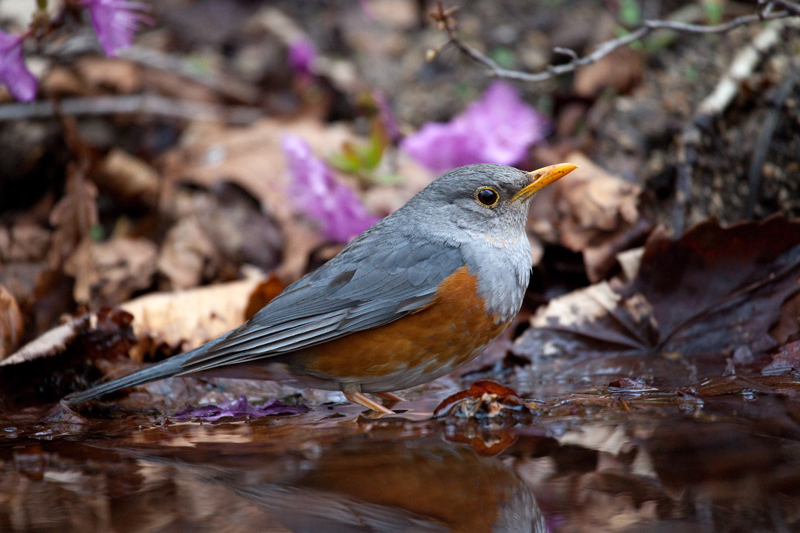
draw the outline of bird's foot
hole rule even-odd
[[[345,397],[350,401],[373,411],[383,414],[394,414],[394,412],[377,402],[371,399],[361,392],[344,392]]]
[[[358,384],[342,383],[340,387],[346,398],[350,401],[371,410],[381,414],[394,414],[394,412],[368,397],[362,393]]]
[[[390,392],[382,392],[378,393],[372,393],[376,396],[393,404],[405,401],[405,398],[403,398]]]

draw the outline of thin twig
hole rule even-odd
[[[264,115],[259,108],[244,106],[227,106],[183,100],[154,95],[141,95],[117,96],[107,96],[83,98],[69,98],[61,100],[58,112],[66,116],[85,115],[132,114],[143,114],[190,120],[211,121],[224,121],[237,124],[250,124]],[[52,102],[41,101],[30,103],[13,103],[0,105],[0,122],[36,118],[49,118],[55,116],[56,110]]]
[[[437,7],[437,11],[431,14],[442,30],[446,32],[449,38],[448,44],[454,46],[463,54],[488,68],[487,74],[494,77],[529,82],[541,82],[562,74],[571,72],[582,66],[596,62],[617,49],[643,39],[654,31],[663,29],[686,33],[703,34],[724,33],[742,25],[800,15],[800,5],[786,0],[770,0],[760,4],[758,13],[735,18],[723,24],[713,25],[699,25],[675,21],[655,20],[644,21],[643,25],[623,37],[601,43],[591,54],[581,57],[573,50],[559,47],[553,51],[573,58],[569,62],[561,65],[548,65],[545,71],[533,73],[503,68],[493,60],[473,47],[460,40],[456,30],[456,22],[452,17],[453,11],[445,9],[440,1]],[[782,8],[782,11],[772,11],[775,6]]]

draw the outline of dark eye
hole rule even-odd
[[[482,204],[490,207],[495,205],[499,201],[499,196],[497,192],[493,189],[488,187],[478,189],[476,193],[476,199]]]

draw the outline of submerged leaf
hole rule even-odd
[[[176,413],[174,417],[180,421],[195,419],[211,422],[216,421],[224,417],[240,418],[244,417],[255,418],[278,415],[301,414],[309,411],[308,407],[301,405],[287,405],[275,398],[260,406],[249,405],[246,396],[242,396],[236,400],[224,403],[219,406],[211,405],[200,407],[190,406]]]

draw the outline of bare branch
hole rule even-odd
[[[675,21],[651,20],[644,21],[643,25],[625,36],[601,43],[591,54],[581,57],[574,50],[563,48],[555,48],[554,52],[572,57],[569,62],[561,65],[549,65],[545,71],[533,73],[503,68],[493,60],[473,47],[460,40],[456,31],[456,22],[452,15],[454,10],[444,8],[442,2],[438,3],[436,12],[431,15],[438,23],[439,27],[448,34],[450,45],[454,46],[465,55],[488,68],[487,75],[494,77],[529,82],[540,82],[575,70],[579,67],[593,63],[608,55],[615,50],[644,38],[654,31],[662,29],[685,33],[704,34],[724,33],[742,25],[800,15],[800,4],[786,0],[760,0],[758,13],[737,17],[725,23],[716,25],[699,25]],[[782,11],[772,11],[776,7]]]

